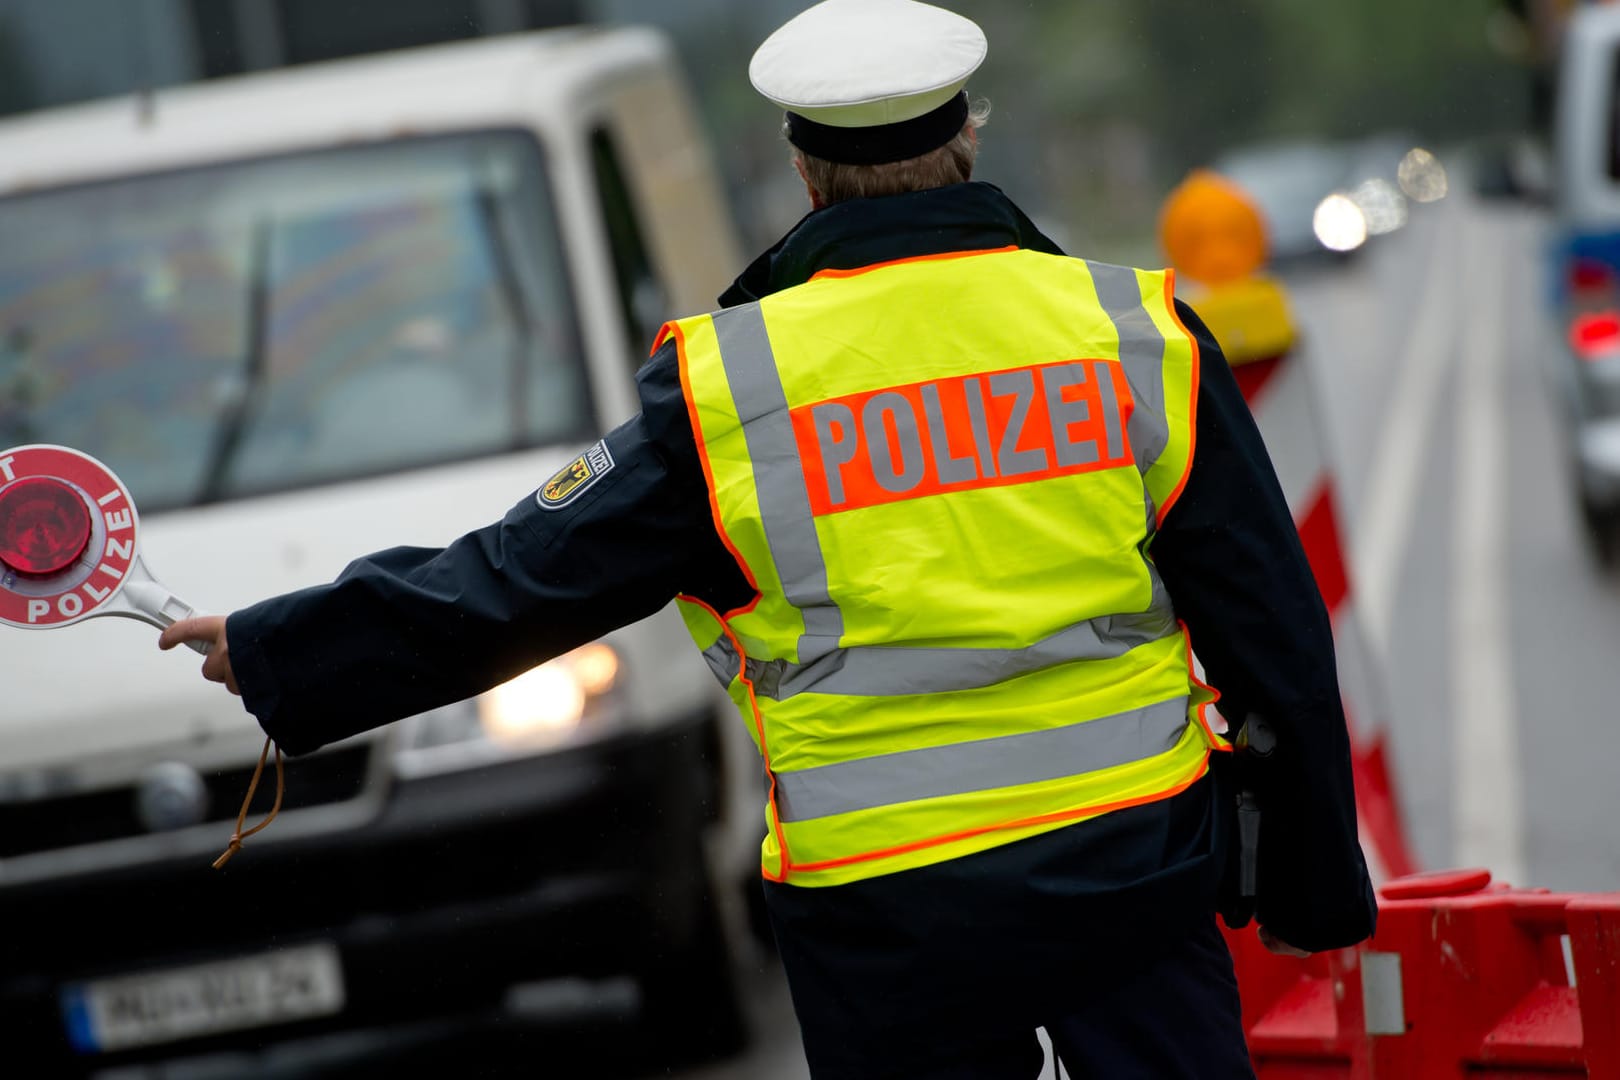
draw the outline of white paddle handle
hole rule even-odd
[[[179,620],[197,615],[197,611],[156,581],[148,578],[127,580],[123,590],[123,596],[139,616],[161,628],[166,628]],[[207,656],[212,643],[192,640],[186,643],[197,652]]]

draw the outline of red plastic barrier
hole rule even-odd
[[[1349,983],[1360,989],[1354,970],[1358,953],[1353,949],[1319,954],[1303,959],[1278,956],[1265,949],[1253,929],[1226,933],[1241,991],[1242,1017],[1252,1060],[1260,1080],[1336,1080],[1347,1077],[1365,1077],[1367,1048],[1359,1015],[1348,1016],[1344,1007]]]
[[[1272,956],[1250,931],[1228,935],[1244,998],[1244,1023],[1260,1080],[1395,1080],[1460,1077],[1490,1080],[1585,1076],[1598,1080],[1620,1080],[1620,894],[1580,895],[1491,886],[1486,871],[1454,871],[1399,879],[1381,890],[1379,931],[1373,940],[1358,947],[1301,960]]]
[[[1620,1078],[1620,893],[1575,899],[1565,910],[1577,985],[1587,1058],[1588,1075],[1594,1078]]]

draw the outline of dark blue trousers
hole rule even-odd
[[[1209,779],[1181,794],[939,864],[829,888],[803,888],[766,882],[763,887],[815,1080],[1034,1080],[1044,1056],[1034,1031],[1043,1026],[1052,1037],[1070,1078],[1251,1079],[1232,964],[1214,917],[1228,852],[1230,799]]]
[[[1102,970],[1077,971],[1072,993],[1055,988],[1022,1019],[956,1016],[935,1031],[913,1026],[882,1042],[855,1037],[839,1045],[812,1045],[807,1030],[807,1051],[815,1080],[1036,1080],[1047,1059],[1034,1031],[1038,1025],[1048,1031],[1067,1077],[1088,1080],[1254,1080],[1240,1020],[1238,991],[1228,950],[1212,917],[1157,951],[1140,968],[1120,963],[1112,973]]]
[[[1159,958],[1106,991],[1077,995],[1073,1001],[1055,1001],[1051,1010],[1031,1017],[1047,1029],[1067,1078],[1086,1080],[1254,1080],[1241,1026],[1238,993],[1228,949],[1211,919]],[[916,1080],[1031,1080],[1040,1075],[1046,1058],[1032,1030],[1009,1030],[973,1047],[961,1047],[956,1060],[928,1064],[916,1058],[891,1070],[861,1074],[836,1072],[834,1076],[912,1077]]]

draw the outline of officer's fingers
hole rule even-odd
[[[217,651],[223,666],[223,676],[222,680],[227,690],[233,695],[241,696],[241,692],[230,663],[228,655],[223,646],[218,646]]]
[[[210,681],[221,683],[233,694],[240,696],[240,689],[230,662],[227,637],[225,631],[226,617],[217,616],[200,616],[179,620],[163,630],[158,641],[161,649],[170,649],[180,644],[196,642],[208,644],[209,648],[201,669],[203,676]]]
[[[195,641],[214,643],[222,638],[225,619],[221,616],[197,616],[178,620],[163,630],[159,639],[160,648],[166,650],[171,649],[178,645]]]
[[[1296,947],[1275,936],[1267,928],[1261,927],[1257,933],[1261,942],[1270,952],[1278,955],[1302,958],[1310,956],[1310,952]]]
[[[239,693],[229,656],[228,647],[222,639],[215,641],[202,666],[202,673],[207,680],[224,684],[232,693]]]

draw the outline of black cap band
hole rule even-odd
[[[968,118],[968,99],[965,90],[937,108],[918,117],[892,124],[864,127],[840,127],[818,123],[792,111],[786,113],[789,141],[805,154],[831,162],[854,165],[872,165],[896,162],[919,156],[946,144],[961,131]]]

